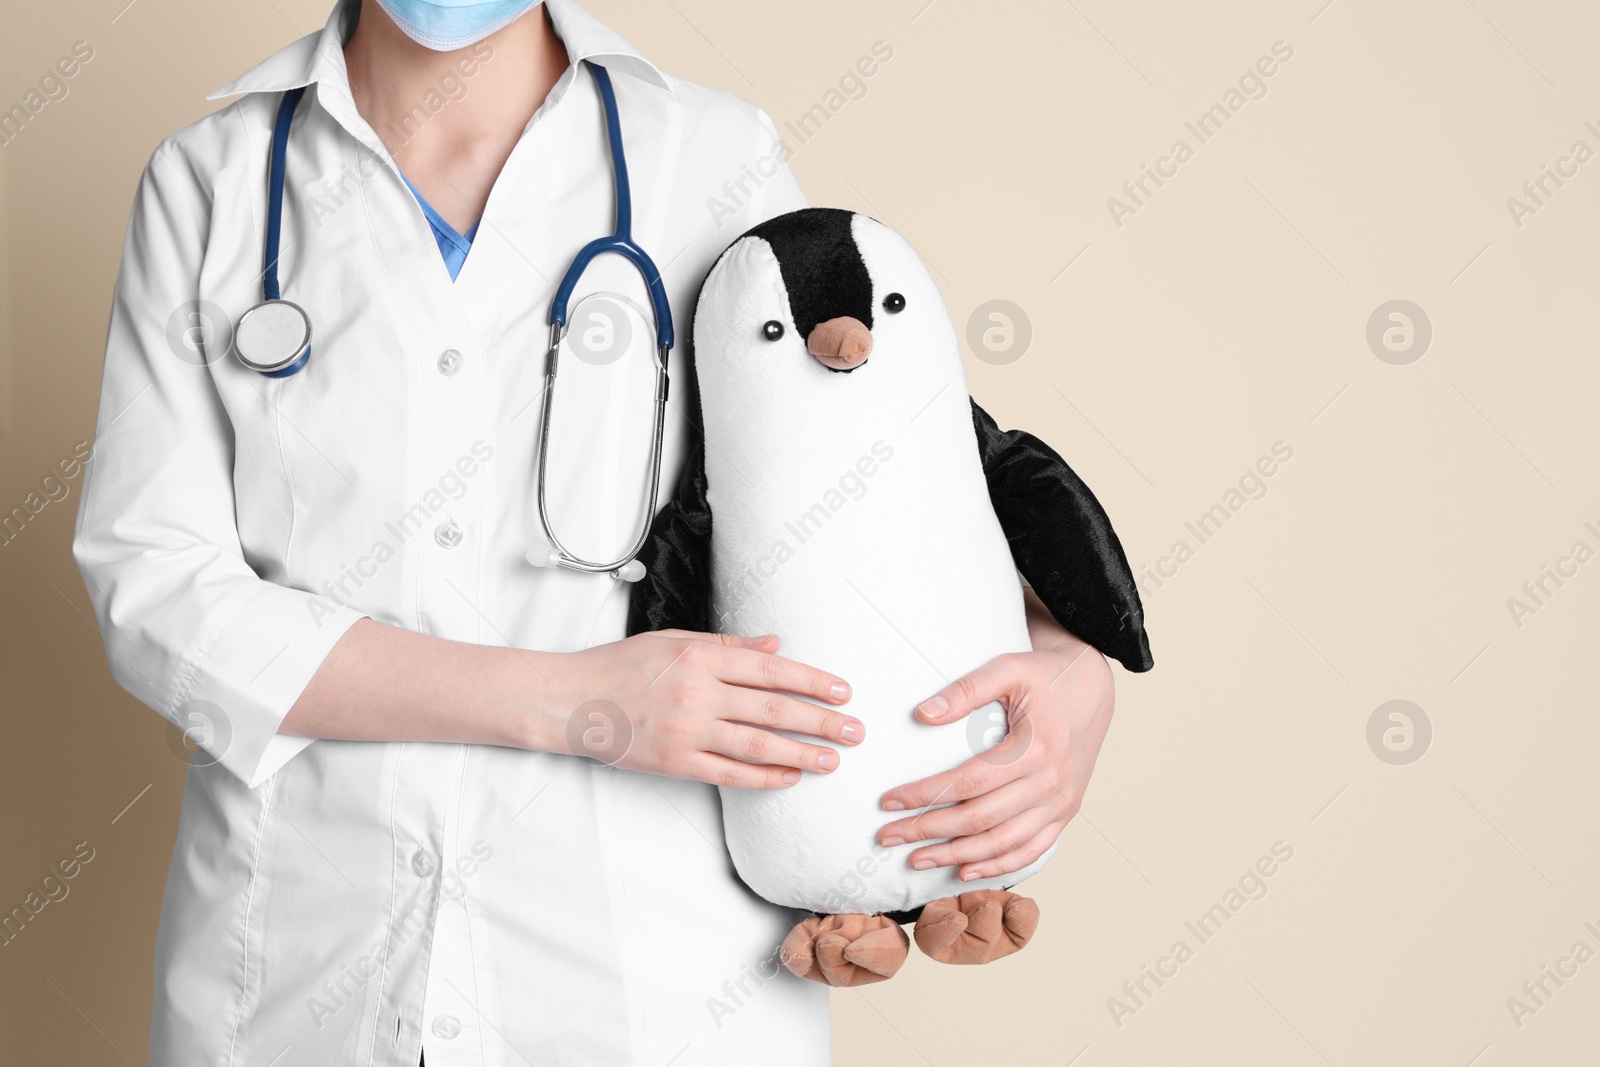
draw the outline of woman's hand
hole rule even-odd
[[[860,720],[787,694],[799,694],[839,706],[849,700],[850,689],[843,679],[777,655],[778,639],[770,635],[754,638],[671,630],[643,634],[561,657],[551,680],[569,696],[567,734],[570,750],[623,768],[732,787],[774,790],[797,783],[803,770],[827,774],[838,766],[839,754],[834,748],[806,743],[771,731],[781,730],[828,739],[848,747],[860,744],[865,732]]]
[[[1000,701],[1006,712],[1009,732],[1003,741],[953,769],[888,791],[880,802],[887,812],[950,804],[887,824],[879,833],[879,843],[890,847],[905,842],[939,839],[940,843],[914,850],[907,859],[916,870],[955,865],[962,881],[1001,876],[1023,869],[1048,850],[1078,810],[1112,716],[1114,700],[1112,673],[1102,654],[1050,622],[1051,633],[1040,622],[1032,627],[1036,651],[1000,656],[940,691],[917,708],[920,720],[945,730],[991,701]]]

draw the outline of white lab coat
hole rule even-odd
[[[468,745],[308,741],[276,734],[279,722],[343,632],[361,616],[456,640],[560,652],[622,638],[628,589],[611,579],[527,565],[547,311],[556,284],[579,246],[611,229],[614,201],[598,93],[576,66],[564,75],[504,166],[459,279],[452,284],[420,208],[351,98],[341,47],[357,5],[344,0],[325,29],[281,51],[218,94],[244,96],[159,146],[137,191],[111,318],[99,420],[75,545],[118,682],[203,744],[189,772],[158,937],[151,1059],[157,1067],[414,1066],[424,1046],[429,1066],[807,1064],[827,1062],[827,991],[783,973],[774,955],[794,916],[755,899],[731,874],[713,787],[602,767],[574,757]],[[719,251],[750,224],[804,205],[767,116],[737,98],[665,76],[569,0],[549,0],[550,13],[573,61],[592,56],[613,73],[632,175],[636,237],[661,266],[683,339],[697,288]],[[629,540],[641,501],[649,403],[649,359],[627,359],[596,375],[578,360],[564,362],[556,432],[573,445],[551,448],[557,532],[597,554]],[[290,138],[281,271],[284,297],[306,308],[315,330],[309,367],[277,381],[244,369],[227,351],[231,321],[259,300],[269,134],[282,89],[309,84]],[[681,343],[662,494],[668,495],[685,455]],[[644,298],[634,271],[609,256],[579,286]],[[448,94],[418,103],[425,121]]]

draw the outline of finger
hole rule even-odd
[[[723,661],[714,665],[712,673],[723,681],[749,688],[784,692],[808,696],[835,704],[847,703],[851,693],[849,685],[840,677],[777,655],[746,649],[734,649],[725,654]]]
[[[916,713],[923,721],[930,723],[944,723],[956,720],[993,701],[1005,701],[1015,686],[1015,665],[1011,655],[1003,655],[989,661],[974,671],[957,679],[917,706]]]
[[[1052,822],[1052,817],[1041,809],[1031,809],[1003,822],[989,830],[976,835],[960,837],[913,851],[908,858],[909,864],[916,870],[963,865],[978,865],[1026,847],[1032,839]]]
[[[1021,814],[1034,806],[1030,792],[1021,783],[1011,782],[992,791],[960,803],[931,809],[885,825],[878,832],[879,844],[888,847],[918,841],[947,839],[980,834]]]
[[[1024,869],[1039,859],[1056,842],[1066,824],[1058,821],[1050,823],[1042,829],[1022,847],[1012,850],[992,859],[965,865],[956,872],[962,881],[972,881],[981,878],[991,878],[1015,873]]]
[[[686,777],[720,787],[771,790],[792,786],[800,780],[801,772],[793,768],[756,765],[713,753],[702,752],[691,758],[686,768]]]
[[[884,794],[879,803],[885,811],[913,810],[936,804],[951,804],[987,793],[1021,776],[1024,770],[1019,761],[994,761],[980,754],[954,768],[929,777],[897,787]]]
[[[771,731],[736,723],[720,722],[713,727],[708,747],[710,751],[748,763],[792,768],[826,774],[839,766],[839,753],[832,748],[808,744]]]
[[[683,639],[694,639],[733,648],[755,649],[768,652],[775,652],[780,643],[779,638],[771,634],[751,636],[693,631],[679,629],[659,630],[660,635]]]
[[[732,688],[730,705],[722,719],[832,740],[851,746],[859,744],[864,737],[864,724],[853,717],[803,700],[778,693]]]
[[[780,644],[780,640],[776,635],[770,634],[750,636],[717,633],[701,635],[727,647],[754,650],[769,653],[776,652]]]

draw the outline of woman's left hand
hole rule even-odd
[[[1055,625],[1038,619],[1030,592],[1030,624],[1035,651],[1000,656],[949,685],[917,707],[917,717],[934,728],[948,729],[991,701],[999,701],[1007,714],[1008,732],[1004,740],[953,769],[891,790],[880,799],[884,811],[905,811],[947,804],[888,824],[879,831],[879,843],[887,847],[925,839],[940,842],[911,852],[907,860],[917,870],[956,865],[962,881],[1001,876],[1023,869],[1046,852],[1079,809],[1113,713],[1114,697],[1111,669],[1098,651]]]

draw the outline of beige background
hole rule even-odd
[[[1596,9],[1573,0],[1074,2],[597,0],[592,7],[667,70],[746,95],[783,123],[808,110],[880,38],[895,56],[793,161],[813,202],[864,209],[902,230],[934,266],[958,326],[988,299],[1012,300],[1031,320],[1032,347],[1008,366],[968,359],[973,393],[1005,423],[1030,426],[1063,450],[1110,508],[1136,568],[1155,564],[1278,440],[1294,457],[1147,601],[1158,669],[1119,680],[1119,711],[1085,807],[1048,872],[1029,885],[1046,909],[1038,942],[1015,961],[966,973],[914,958],[897,981],[834,999],[839,1064],[1565,1065],[1593,1062],[1600,1031],[1600,961],[1586,964],[1518,1027],[1506,1001],[1581,940],[1600,952],[1594,647],[1600,628],[1600,562],[1589,562],[1518,628],[1506,601],[1580,539],[1600,550],[1600,504],[1594,323],[1600,161],[1588,163],[1518,228],[1506,201],[1580,139],[1600,151]],[[144,1064],[156,913],[184,772],[158,719],[112,685],[68,549],[79,481],[0,551],[4,743],[0,748],[0,911],[9,911],[80,840],[96,858],[0,956],[0,1059],[16,1064]],[[0,45],[0,102],[8,107],[80,39],[96,57],[0,156],[3,213],[0,509],[10,510],[91,431],[110,288],[136,176],[159,138],[209,110],[202,94],[325,19],[329,0],[77,0],[10,6]],[[1423,358],[1403,367],[1379,361],[1364,338],[1373,309],[1396,297],[1421,305],[1435,334]],[[1389,699],[1415,701],[1434,728],[1427,755],[1405,767],[1382,762],[1367,745],[1367,719]],[[1281,39],[1294,54],[1208,144],[1183,129]],[[1185,929],[1280,840],[1294,855],[1206,945]],[[1196,154],[1119,228],[1105,202],[1182,136]],[[1182,938],[1195,954],[1119,1026],[1107,1001]]]

